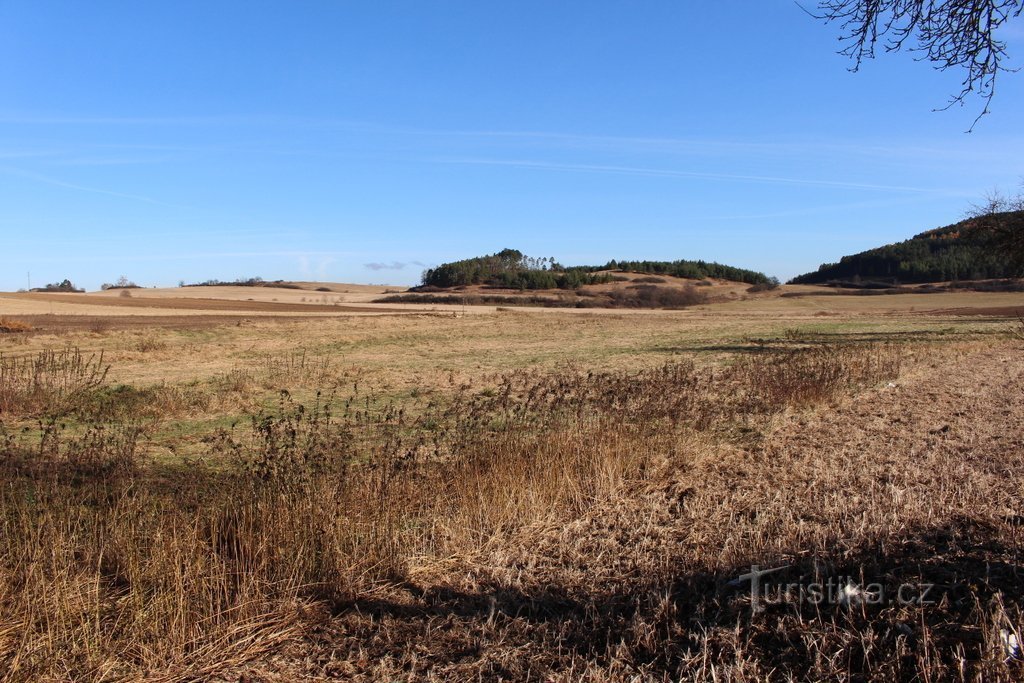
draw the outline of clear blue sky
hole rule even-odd
[[[791,1],[575,0],[192,2],[0,0],[0,290],[23,288],[30,270],[34,286],[67,277],[89,289],[123,275],[144,285],[247,276],[398,284],[416,282],[424,265],[511,248],[577,265],[621,258],[718,260],[787,278],[840,256],[958,220],[987,190],[1015,190],[1024,171],[1024,73],[1004,75],[992,114],[965,135],[982,103],[933,114],[958,87],[959,73],[940,74],[906,54],[882,56],[853,75],[837,52],[837,29],[817,23]],[[1005,33],[1018,66],[1024,53],[1024,19]]]

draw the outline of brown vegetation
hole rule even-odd
[[[33,328],[32,324],[23,321],[6,317],[0,317],[0,333],[18,333],[31,331]]]
[[[394,294],[377,299],[373,303],[393,303],[469,305],[534,306],[549,308],[590,308],[679,309],[706,303],[711,299],[691,284],[684,287],[669,287],[650,284],[629,284],[624,287],[608,289],[595,289],[581,288],[571,293],[548,292],[523,294],[449,293],[439,294],[433,292],[449,290],[421,287],[414,293]],[[660,278],[639,278],[626,282],[637,283],[648,283],[654,280],[665,282]]]
[[[1018,412],[996,410],[1021,392],[1022,375],[1012,352],[992,343],[939,347],[890,335],[886,344],[796,330],[743,346],[712,364],[692,353],[633,368],[528,365],[470,379],[451,371],[443,381],[369,377],[350,358],[297,351],[246,351],[245,362],[205,382],[134,386],[112,382],[105,357],[73,349],[0,360],[0,537],[0,676],[8,680],[164,680],[342,678],[361,680],[765,680],[1013,679],[1021,668],[998,649],[1001,630],[1022,628],[1017,574],[1021,537],[1013,516],[1021,482],[1006,453],[1019,453]],[[942,601],[933,605],[781,605],[755,614],[747,587],[734,582],[752,564],[784,566],[787,582],[852,575],[890,590],[909,581],[936,583]],[[156,462],[149,453],[168,415],[206,412],[217,402],[235,402],[250,414],[205,436],[202,458]],[[174,354],[164,337],[130,336],[125,354]],[[364,339],[370,345],[387,341],[380,332]],[[425,343],[416,327],[410,349]],[[580,321],[577,335],[599,319]]]

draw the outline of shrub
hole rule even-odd
[[[43,413],[53,415],[64,414],[74,409],[77,399],[104,385],[109,368],[104,362],[103,354],[86,356],[78,348],[70,347],[61,351],[46,350],[30,358],[5,357],[0,353],[0,413],[12,413],[26,415]]]
[[[101,284],[101,289],[105,291],[112,289],[124,289],[122,290],[142,288],[139,285],[129,280],[125,276],[121,276],[114,284],[107,283]]]
[[[1018,341],[1024,342],[1024,317],[1018,317],[1018,323],[1011,329],[1010,333],[1012,338]]]
[[[34,288],[29,291],[38,292],[52,292],[75,293],[81,293],[85,291],[84,289],[76,288],[69,279],[65,279],[58,283],[52,283],[40,288]]]
[[[781,285],[777,278],[773,277],[765,282],[756,284],[746,289],[747,293],[756,293],[775,290]]]
[[[704,293],[697,291],[695,287],[689,286],[681,288],[652,285],[636,285],[624,290],[616,290],[610,293],[610,302],[613,307],[638,308],[683,308],[706,303],[708,299]]]
[[[872,385],[899,376],[901,357],[898,347],[883,345],[858,345],[846,347],[823,346],[792,351],[775,357],[750,359],[735,366],[734,373],[744,387],[748,411],[769,412],[788,406],[800,407],[831,399],[845,391]]]
[[[0,317],[0,333],[19,333],[31,331],[33,327],[32,325],[23,321],[5,317]]]

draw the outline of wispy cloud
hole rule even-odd
[[[174,205],[157,200],[150,197],[100,188],[68,182],[55,178],[34,172],[7,166],[0,166],[0,172],[10,175],[49,185],[109,196],[139,201],[162,206],[176,208],[181,208]]]
[[[464,142],[504,147],[540,149],[550,152],[562,151],[669,156],[724,156],[791,158],[795,156],[834,159],[837,155],[844,157],[882,159],[902,165],[916,165],[941,161],[981,162],[1014,165],[1024,142],[1021,137],[1005,140],[1005,144],[981,149],[965,140],[961,144],[935,143],[927,139],[916,140],[907,136],[891,139],[880,137],[849,139],[810,139],[797,137],[781,140],[748,139],[739,136],[695,137],[589,134],[561,131],[481,129],[445,129],[325,117],[308,117],[259,113],[243,113],[223,115],[103,116],[16,114],[0,115],[0,126],[67,126],[183,128],[262,127],[282,132],[320,129],[351,132],[376,139],[416,137],[441,142]],[[329,150],[307,149],[277,151],[281,153],[315,156],[330,155]]]
[[[427,267],[427,264],[417,261],[402,262],[398,261],[393,261],[389,263],[385,262],[374,262],[364,263],[363,266],[368,269],[373,271],[392,270],[402,270],[409,266]]]
[[[325,271],[328,266],[344,256],[351,256],[351,252],[312,252],[279,250],[257,251],[216,251],[173,253],[137,253],[118,250],[101,254],[41,256],[33,253],[30,258],[20,259],[30,263],[123,263],[127,257],[133,262],[170,262],[214,259],[219,260],[231,259],[264,258],[295,259],[300,268],[302,258],[307,259],[307,264],[314,263],[318,266],[322,265]]]
[[[274,124],[288,122],[289,118],[269,115],[242,115],[208,116],[183,115],[171,116],[64,116],[31,115],[0,115],[0,124],[19,125],[85,125],[108,126],[195,126],[240,125],[252,123]]]
[[[0,159],[8,160],[9,159],[35,159],[59,156],[58,152],[50,150],[0,150]]]
[[[946,196],[961,196],[962,192],[947,189],[867,183],[849,181],[772,176],[677,170],[629,166],[590,164],[556,163],[537,161],[465,158],[438,158],[433,161],[440,163],[499,166],[548,171],[563,171],[690,179],[697,179],[780,184],[862,190],[940,194]]]
[[[146,156],[113,156],[107,157],[95,156],[73,156],[55,159],[50,164],[54,166],[65,166],[69,167],[86,166],[90,167],[111,166],[146,165],[165,163],[183,158],[179,156],[168,155]]]
[[[793,217],[862,209],[890,207],[929,202],[933,200],[932,196],[925,194],[913,194],[893,199],[810,206],[778,211],[750,213],[718,214],[694,216],[692,220],[699,221],[711,221],[718,220],[725,221],[752,220]]]

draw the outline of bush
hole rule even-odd
[[[103,354],[87,356],[77,348],[70,347],[60,351],[45,350],[32,357],[5,357],[0,354],[0,413],[12,413],[18,415],[63,415],[72,410],[80,399],[104,385],[109,368],[104,362]]]
[[[33,327],[31,324],[18,320],[5,317],[0,317],[0,333],[18,333],[31,331]]]
[[[101,285],[101,290],[122,289],[124,290],[142,288],[135,283],[129,280],[125,276],[121,276],[114,284],[106,283]]]
[[[610,293],[610,302],[612,307],[638,308],[664,308],[677,309],[707,303],[707,296],[692,286],[687,286],[683,288],[665,287],[654,285],[637,285],[624,290],[617,290]]]
[[[773,277],[763,283],[758,283],[746,289],[747,293],[756,293],[776,290],[780,285],[778,278]]]
[[[40,288],[34,288],[29,291],[38,292],[51,292],[74,293],[81,293],[85,291],[84,289],[76,288],[69,279],[65,279],[58,283],[52,283]]]

